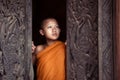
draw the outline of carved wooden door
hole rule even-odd
[[[113,0],[67,0],[67,80],[113,80],[113,72],[114,74],[113,67],[113,25]]]
[[[31,37],[32,31],[31,27],[32,9],[32,4],[31,0],[0,0],[0,80],[32,80],[33,76],[32,72],[31,55]]]

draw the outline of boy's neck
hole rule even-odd
[[[47,40],[46,43],[47,41],[47,46],[49,46],[53,44],[53,43],[57,41],[58,40]]]

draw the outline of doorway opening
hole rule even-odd
[[[32,0],[32,41],[33,41],[35,46],[39,45],[45,42],[44,41],[44,40],[42,36],[40,35],[39,30],[40,23],[46,18],[52,17],[56,19],[57,20],[60,27],[61,31],[60,35],[59,40],[65,42],[66,40],[66,0]],[[33,73],[36,73],[36,65],[34,65],[34,70],[35,72]],[[33,79],[36,80],[36,74],[34,74],[35,78]]]

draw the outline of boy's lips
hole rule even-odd
[[[57,36],[57,33],[54,33],[51,35],[56,36]]]

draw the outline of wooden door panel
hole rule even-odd
[[[32,32],[31,27],[32,27],[31,22],[32,14],[31,4],[31,0],[0,0],[0,80],[32,80],[32,75],[33,75],[31,71],[32,71],[31,58],[31,36]]]

